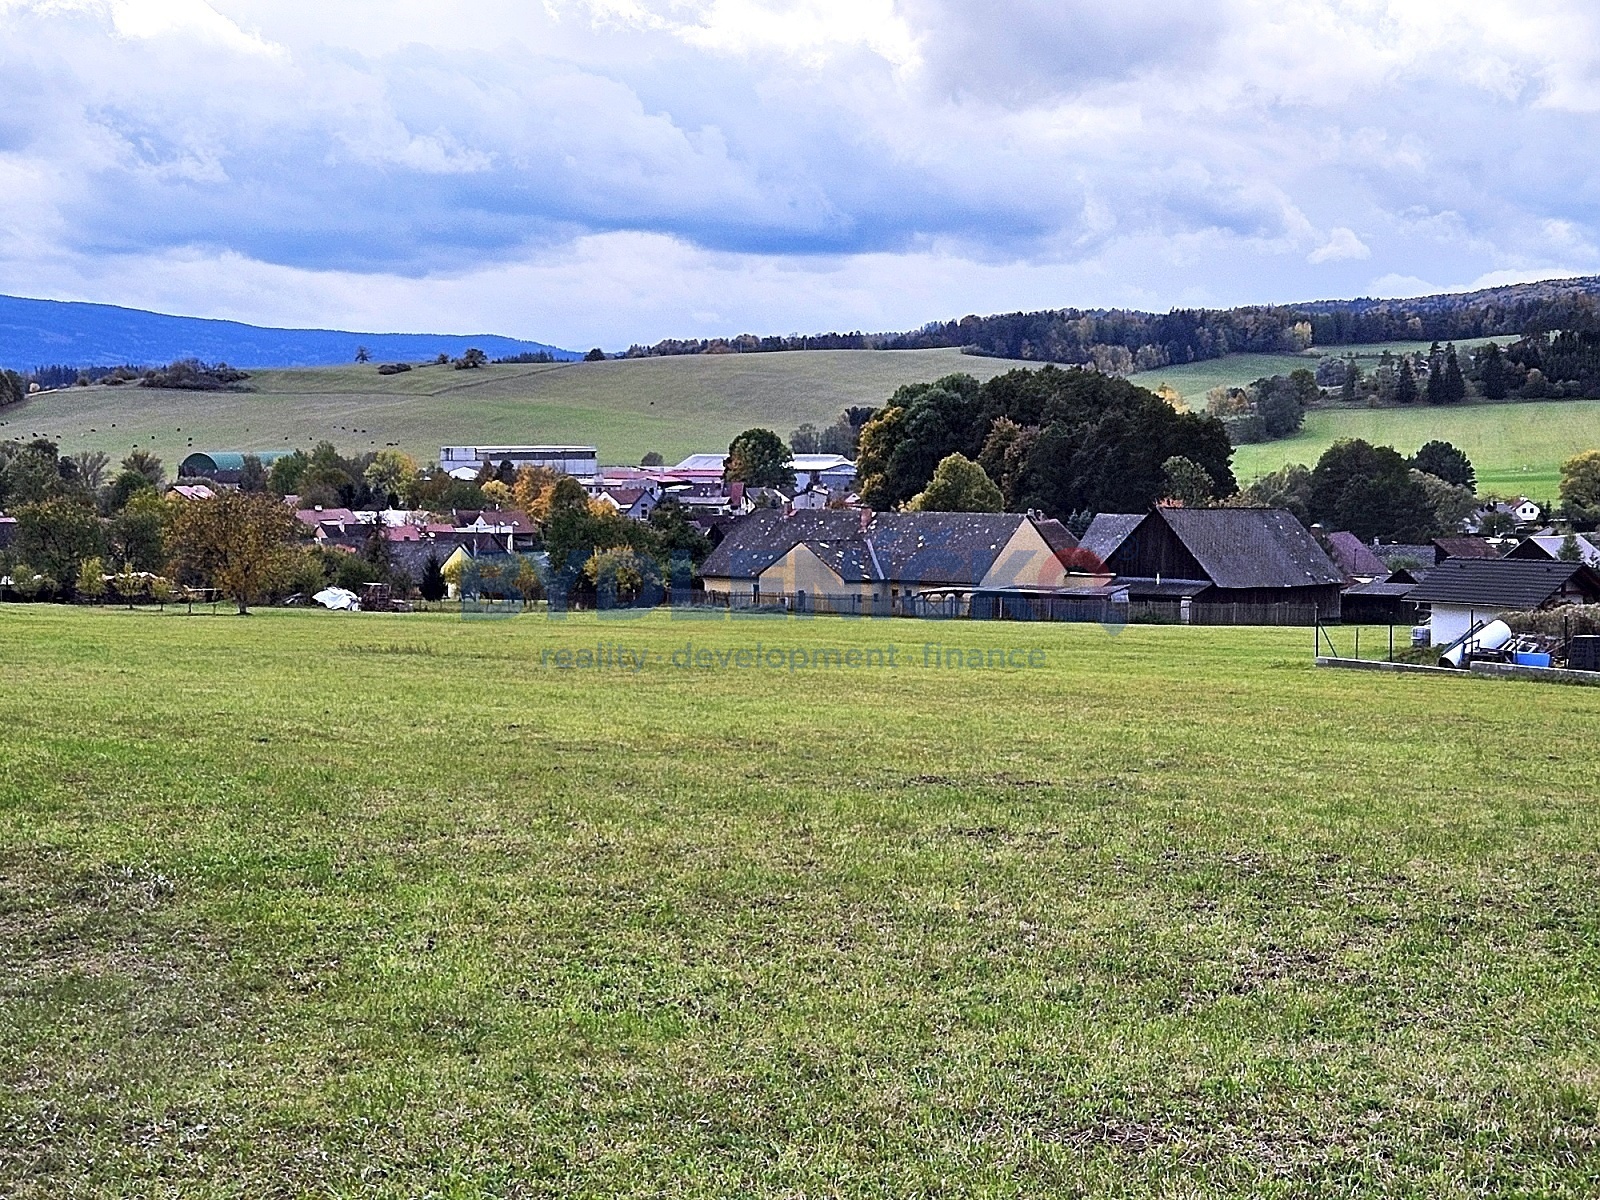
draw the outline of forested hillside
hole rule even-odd
[[[777,350],[962,348],[973,354],[1046,362],[1092,364],[1104,372],[1120,374],[1218,358],[1231,353],[1298,352],[1310,348],[1403,340],[1447,342],[1564,330],[1600,332],[1600,276],[1515,285],[1472,293],[1401,300],[1324,300],[1284,306],[1255,306],[1223,310],[1181,309],[1162,314],[1123,310],[1062,309],[935,322],[915,331],[900,333],[831,333],[807,336],[674,340],[629,349],[629,356],[768,352]]]

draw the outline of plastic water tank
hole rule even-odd
[[[1449,649],[1439,660],[1439,666],[1462,668],[1468,659],[1483,652],[1499,650],[1512,640],[1514,635],[1508,625],[1498,620],[1490,623]]]

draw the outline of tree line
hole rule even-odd
[[[1230,309],[1176,309],[1163,314],[1121,309],[1062,309],[968,317],[931,323],[913,331],[769,336],[746,334],[728,338],[674,339],[629,347],[627,357],[826,350],[959,348],[979,355],[1094,367],[1104,372],[1122,374],[1211,359],[1238,352],[1300,352],[1314,345],[1327,347],[1402,340],[1447,342],[1532,335],[1567,330],[1600,332],[1600,277],[1512,286],[1465,295],[1447,295],[1404,300],[1319,301],[1286,306],[1247,306]]]
[[[359,593],[367,583],[385,583],[402,595],[443,596],[444,565],[435,553],[417,569],[396,562],[393,546],[375,523],[357,548],[314,546],[311,530],[295,518],[286,496],[299,507],[378,509],[404,506],[447,519],[450,512],[518,508],[534,522],[529,550],[546,552],[552,576],[540,560],[535,573],[580,602],[621,581],[664,579],[674,570],[691,571],[712,549],[678,504],[662,504],[645,523],[633,521],[590,497],[576,480],[545,469],[486,463],[477,480],[461,481],[392,449],[346,458],[328,443],[278,459],[269,467],[248,456],[238,489],[219,489],[214,499],[187,500],[169,491],[161,459],[143,450],[130,453],[116,468],[102,451],[62,456],[55,442],[0,442],[0,509],[17,519],[11,546],[0,554],[4,590],[11,599],[100,599],[110,590],[123,599],[163,599],[181,588],[217,588],[242,606],[335,585]],[[518,555],[507,557],[467,578],[469,587],[505,586],[529,568]]]

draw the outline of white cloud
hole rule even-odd
[[[1313,264],[1351,260],[1364,260],[1371,257],[1370,248],[1350,229],[1343,227],[1337,227],[1331,230],[1328,240],[1310,253],[1306,260]]]
[[[482,0],[464,6],[400,0],[0,0],[0,291],[102,298],[247,319],[441,327],[471,313],[510,332],[586,345],[691,333],[902,326],[966,312],[1077,304],[1224,303],[1434,286],[1425,281],[1600,268],[1600,185],[1581,150],[1600,129],[1600,17],[1577,0],[1308,0],[1304,3],[1022,0],[1003,8],[972,0]]]

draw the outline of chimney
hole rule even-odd
[[[863,507],[860,511],[860,531],[865,534],[871,522],[873,515],[872,510]]]

